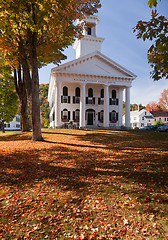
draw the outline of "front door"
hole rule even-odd
[[[88,116],[87,125],[93,125],[93,112],[88,112]]]

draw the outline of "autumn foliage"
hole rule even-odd
[[[58,129],[42,131],[44,142],[31,142],[31,133],[8,133],[0,137],[0,239],[7,239],[93,239],[149,239],[154,240],[167,238],[168,231],[167,226],[168,217],[167,206],[168,201],[167,188],[168,172],[167,155],[168,135],[164,133],[127,131],[100,131]]]

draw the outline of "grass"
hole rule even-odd
[[[0,239],[89,239],[138,239],[152,240],[159,239],[168,239],[168,187],[167,183],[168,177],[168,134],[143,131],[117,131],[56,129],[58,130],[43,130],[44,142],[31,142],[31,133],[9,132],[4,134],[0,133]]]

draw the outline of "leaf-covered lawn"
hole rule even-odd
[[[168,134],[142,131],[102,131],[57,129],[59,130],[43,130],[44,142],[31,142],[31,133],[0,133],[0,239],[36,239],[89,239],[138,239],[168,239]]]

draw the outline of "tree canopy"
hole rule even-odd
[[[80,25],[76,26],[74,21],[78,18],[80,19],[87,15],[94,14],[100,6],[100,0],[44,0],[14,0],[7,0],[9,1],[0,0],[0,55],[2,60],[6,59],[6,64],[12,64],[17,68],[21,64],[23,71],[27,94],[31,101],[33,136],[33,140],[41,140],[40,117],[39,86],[38,68],[51,62],[55,63],[59,63],[60,60],[65,58],[62,50],[72,43],[77,35],[81,36],[82,29]]]
[[[148,21],[144,21],[140,20],[134,29],[134,33],[136,30],[138,39],[141,38],[145,41],[147,40],[151,40],[153,44],[151,46],[148,50],[148,61],[151,66],[154,69],[151,73],[151,77],[155,80],[159,80],[163,78],[168,78],[168,21],[167,17],[159,15],[159,14],[156,9],[152,10],[151,19]],[[149,0],[148,3],[151,8],[157,6],[158,1],[156,0]]]

